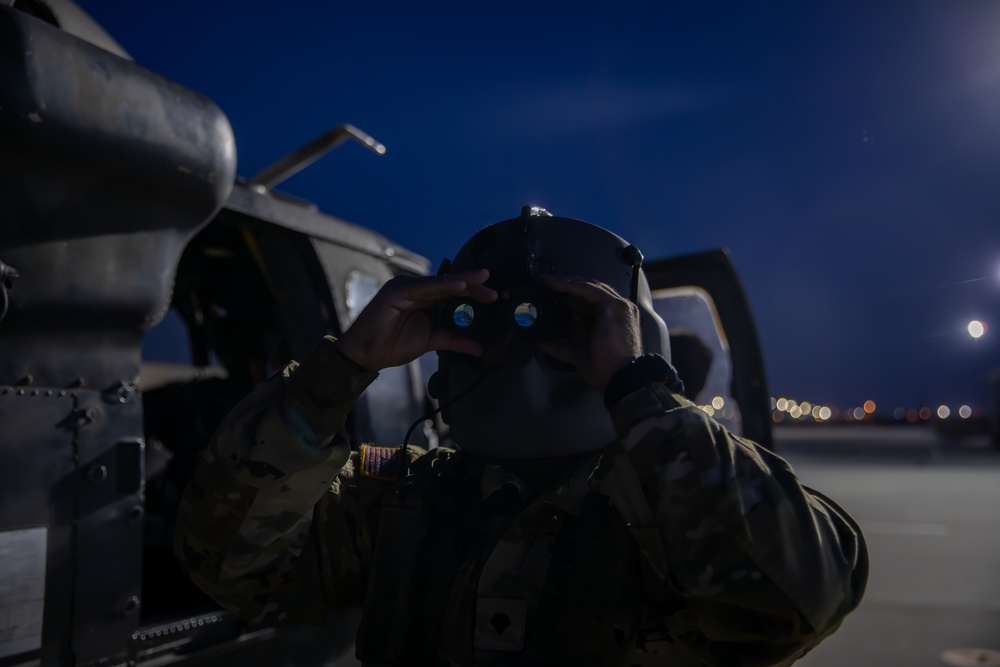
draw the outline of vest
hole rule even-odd
[[[437,449],[423,456],[411,474],[387,485],[379,504],[378,524],[361,625],[357,636],[357,657],[368,667],[534,664],[616,665],[624,651],[629,653],[625,664],[698,664],[678,637],[697,633],[692,617],[669,577],[662,537],[633,469],[620,444],[615,443],[587,466],[574,471],[557,507],[536,499],[525,509],[510,488],[481,499],[482,460],[464,453]],[[528,512],[537,514],[528,520],[538,531],[521,539],[507,531]],[[455,656],[442,651],[442,627],[460,635]]]

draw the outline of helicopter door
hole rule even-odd
[[[643,269],[649,281],[655,310],[666,322],[671,341],[672,360],[685,384],[685,395],[733,432],[746,437],[769,449],[773,449],[769,415],[771,409],[759,339],[746,297],[728,252],[721,250],[644,262]]]

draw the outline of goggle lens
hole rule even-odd
[[[473,306],[468,303],[463,303],[456,306],[452,314],[452,318],[455,325],[460,328],[468,328],[472,326],[475,321],[475,312]]]
[[[533,327],[538,317],[538,310],[532,303],[522,303],[514,309],[514,319],[517,325],[523,328]]]

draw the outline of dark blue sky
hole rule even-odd
[[[772,394],[847,407],[871,398],[884,407],[985,401],[988,371],[1000,365],[1000,3],[984,0],[710,3],[462,2],[408,3],[139,2],[88,0],[81,3],[140,63],[211,97],[230,117],[237,139],[240,175],[248,176],[337,123],[352,122],[389,147],[381,158],[356,145],[343,147],[285,183],[281,189],[316,202],[329,213],[369,226],[437,263],[482,225],[513,216],[525,202],[605,226],[639,246],[648,258],[728,247],[741,274],[761,333]],[[984,319],[995,328],[976,342],[964,331],[969,319]]]

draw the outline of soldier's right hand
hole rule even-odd
[[[477,356],[483,353],[482,344],[443,327],[435,320],[434,309],[443,302],[458,297],[466,297],[489,304],[498,298],[498,293],[484,285],[489,275],[487,270],[481,269],[441,276],[413,277],[399,276],[386,283],[337,342],[340,351],[353,361],[372,371],[405,364],[432,350],[445,350]]]

